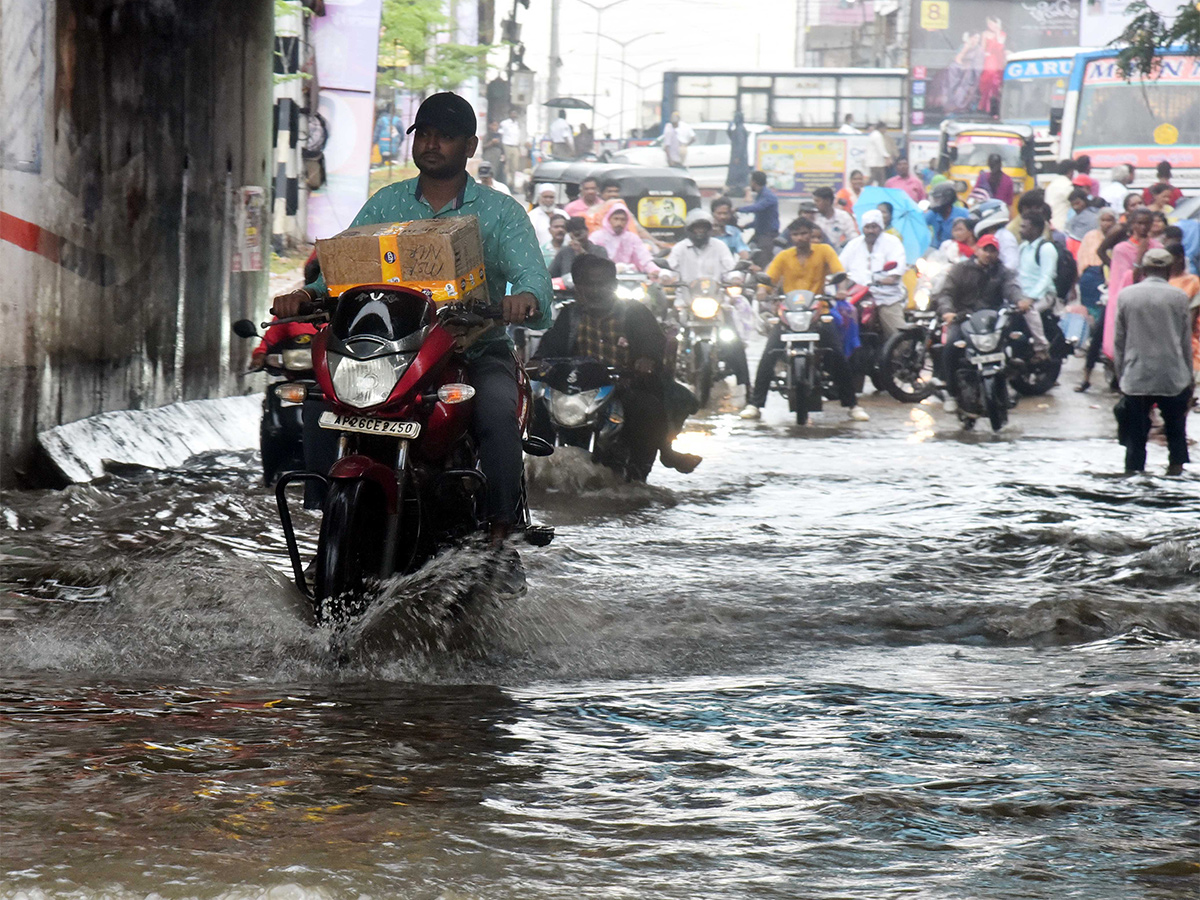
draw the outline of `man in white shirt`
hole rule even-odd
[[[887,178],[887,169],[891,164],[892,158],[888,150],[888,144],[886,136],[886,125],[881,121],[876,123],[875,127],[870,131],[866,154],[866,163],[871,173],[872,182],[883,187]]]
[[[835,251],[840,252],[852,238],[858,236],[858,228],[852,216],[844,210],[835,207],[833,191],[827,187],[819,187],[813,190],[812,196],[816,209],[813,220],[820,228]]]
[[[847,113],[844,118],[843,124],[839,127],[838,132],[841,134],[845,134],[854,135],[863,133],[854,125],[853,114]]]
[[[513,106],[510,110],[510,116],[499,123],[500,137],[505,159],[506,176],[510,182],[514,181],[516,173],[525,169],[522,152],[521,126],[518,118],[519,112],[517,108]]]
[[[686,220],[686,230],[687,238],[675,244],[667,258],[668,266],[677,272],[682,283],[686,284],[701,278],[719,279],[734,268],[736,262],[731,252],[723,241],[711,239],[713,225],[710,214],[700,209],[695,209],[688,213]]]
[[[501,193],[511,196],[511,192],[505,184],[496,180],[492,163],[485,161],[481,161],[478,167],[478,180],[481,185]]]
[[[674,112],[663,131],[663,146],[668,166],[675,167],[684,167],[686,163],[687,148],[695,139],[695,132],[691,127],[682,121],[680,113]]]
[[[1111,171],[1111,181],[1101,187],[1100,195],[1107,205],[1119,213],[1124,210],[1124,201],[1130,190],[1129,185],[1133,182],[1134,175],[1132,167],[1123,163],[1113,167]]]
[[[863,214],[862,234],[849,241],[838,257],[850,277],[856,284],[870,286],[885,340],[904,326],[904,310],[907,293],[901,282],[907,263],[903,242],[895,236],[883,232],[883,215],[877,210],[870,210]],[[885,265],[895,263],[892,269],[885,271]]]
[[[570,159],[573,155],[573,133],[570,125],[566,120],[566,110],[560,110],[558,116],[552,123],[549,130],[552,147],[552,156],[556,159]]]
[[[1075,187],[1072,181],[1072,176],[1075,170],[1075,166],[1073,160],[1065,160],[1060,163],[1060,171],[1047,184],[1044,190],[1044,199],[1051,211],[1051,222],[1053,229],[1062,230],[1065,226],[1071,211],[1069,200],[1070,195]]]
[[[550,220],[552,215],[558,214],[568,218],[563,210],[557,206],[557,189],[551,184],[545,183],[538,186],[535,195],[536,204],[528,213],[536,234],[539,246],[551,240]]]

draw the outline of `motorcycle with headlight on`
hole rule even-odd
[[[593,463],[607,467],[626,479],[643,480],[646,475],[629,471],[629,450],[623,432],[624,418],[620,393],[619,370],[594,359],[567,357],[538,359],[528,367],[535,404],[533,433],[556,446],[571,446],[590,451]]]
[[[303,468],[302,417],[305,384],[312,384],[312,340],[318,328],[309,323],[271,324],[261,338],[262,343],[254,356],[258,363],[254,371],[265,371],[270,377],[264,394],[262,419],[260,426],[260,451],[264,484],[270,487],[283,471]],[[243,338],[259,338],[258,332],[252,320],[244,319],[232,323],[234,333]]]
[[[831,311],[835,301],[829,291],[846,279],[845,273],[838,273],[827,280],[826,294],[797,289],[787,293],[779,303],[778,314],[783,347],[771,388],[784,396],[799,425],[807,424],[810,412],[821,412],[825,397],[837,396],[823,361],[824,354],[832,351],[820,346],[820,326],[835,321]]]
[[[447,303],[439,308],[426,293],[395,284],[356,285],[338,296],[328,325],[312,339],[312,356],[315,382],[308,397],[326,401],[318,425],[337,434],[337,458],[327,474],[297,471],[283,474],[276,483],[276,496],[296,584],[311,601],[314,621],[344,623],[365,611],[370,588],[385,578],[417,570],[441,550],[486,532],[486,483],[470,428],[475,390],[467,381],[461,350],[494,324],[499,314]],[[307,583],[285,491],[292,482],[312,480],[325,484],[313,584]],[[518,521],[528,543],[541,546],[553,539],[553,529],[532,526],[523,504]],[[530,411],[530,387],[521,369],[518,415],[525,435]],[[553,449],[543,442],[526,436],[523,449],[533,455],[548,455]]]
[[[998,431],[1006,424],[1010,407],[1014,405],[1007,385],[1013,370],[1010,359],[1013,343],[1027,341],[1026,332],[1016,320],[1020,316],[1009,306],[999,310],[983,309],[971,313],[961,322],[961,337],[954,342],[954,347],[962,352],[956,365],[954,394],[958,405],[957,414],[964,429],[972,429],[977,418],[987,417],[994,432]]]

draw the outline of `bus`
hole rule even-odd
[[[747,124],[760,124],[781,131],[836,131],[849,113],[860,130],[882,120],[889,129],[904,131],[908,70],[901,68],[802,68],[774,72],[717,70],[664,72],[662,113],[664,125],[678,111],[685,122],[730,122],[739,107]]]
[[[1127,163],[1137,166],[1139,183],[1154,181],[1153,171],[1160,161],[1169,161],[1173,169],[1173,183],[1182,188],[1200,188],[1200,58],[1169,50],[1159,51],[1160,70],[1156,78],[1124,80],[1117,67],[1116,50],[1099,50],[1078,54],[1074,61],[1063,117],[1060,138],[1060,159],[1089,155],[1097,177],[1104,177],[1112,166]]]
[[[1012,53],[1008,58],[1004,71],[999,114],[1002,121],[1029,125],[1034,129],[1036,162],[1042,166],[1059,158],[1059,142],[1057,136],[1051,133],[1051,120],[1060,118],[1066,102],[1071,74],[1076,56],[1087,51],[1081,47],[1056,47]]]

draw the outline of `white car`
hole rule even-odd
[[[731,153],[731,144],[728,132],[728,123],[700,123],[692,127],[695,133],[695,141],[687,147],[686,168],[688,175],[694,179],[699,187],[719,189],[726,186]],[[668,164],[660,135],[650,146],[626,148],[612,155],[611,162],[624,164],[663,167]],[[765,124],[747,124],[747,157],[751,171],[755,166],[755,136],[769,129]]]

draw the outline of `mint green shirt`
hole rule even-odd
[[[351,226],[473,215],[478,217],[488,289],[493,305],[498,305],[511,283],[511,294],[528,292],[538,300],[540,314],[525,323],[533,329],[548,329],[551,324],[552,284],[532,223],[520,203],[511,197],[480,185],[468,174],[464,188],[457,198],[436,212],[420,193],[418,177],[384,186],[370,198],[355,217]],[[504,327],[498,324],[482,337],[478,343],[508,340]],[[322,275],[309,287],[322,293],[327,291]]]

